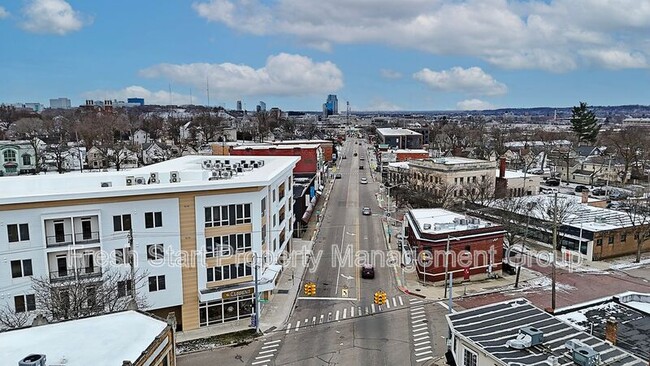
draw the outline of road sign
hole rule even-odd
[[[235,298],[241,296],[251,295],[255,292],[253,287],[250,288],[242,289],[229,291],[227,292],[222,293],[222,299],[226,299]]]
[[[260,298],[259,301],[261,303],[267,303],[270,301],[266,299]]]
[[[342,289],[342,297],[348,297],[349,295],[348,290],[349,289],[345,287],[343,288]]]

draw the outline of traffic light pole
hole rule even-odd
[[[255,304],[255,325],[256,333],[260,333],[260,308],[259,289],[258,270],[257,255],[253,254],[254,266],[254,276],[255,282],[254,280],[255,286],[254,292]]]

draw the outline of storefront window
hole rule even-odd
[[[222,300],[200,303],[199,308],[200,322],[200,326],[207,326],[250,317],[253,311],[253,295],[248,295],[234,299]]]

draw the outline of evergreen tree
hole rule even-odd
[[[578,143],[595,143],[596,140],[601,127],[597,122],[594,112],[590,110],[585,102],[580,102],[580,106],[574,106],[572,110],[572,116],[570,121],[572,125],[571,129],[578,136]]]

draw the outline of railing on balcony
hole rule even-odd
[[[93,231],[89,232],[75,233],[75,243],[78,244],[82,244],[97,243],[100,241],[99,236],[99,232],[97,231]]]
[[[46,236],[46,242],[48,247],[54,247],[59,246],[68,245],[72,244],[72,234],[60,234],[56,235]]]
[[[78,279],[96,277],[101,277],[102,273],[102,268],[99,266],[91,266],[89,267],[83,267],[75,269],[71,268],[54,271],[50,272],[50,281],[62,281]]]

